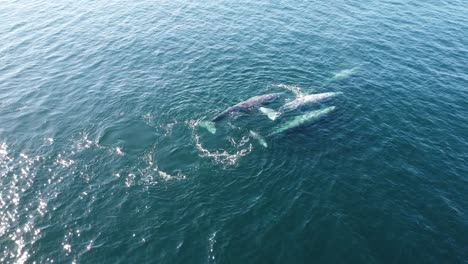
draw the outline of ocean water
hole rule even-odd
[[[0,263],[468,263],[468,2],[463,0],[307,1],[172,1],[6,0],[0,2]],[[219,121],[215,135],[198,125],[227,108],[252,96],[281,91],[285,97],[268,106],[276,109],[299,93],[342,92],[332,100],[295,109],[273,122],[256,110]],[[272,129],[303,113],[333,105],[337,109],[320,119],[268,138]],[[269,147],[263,147],[249,131],[263,135]]]

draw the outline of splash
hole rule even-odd
[[[204,118],[199,118],[201,119],[193,119],[185,121],[185,124],[190,128],[193,130],[198,124],[204,120]]]
[[[167,174],[169,173],[162,171],[158,169],[157,171],[159,175],[163,180],[167,181],[175,179],[185,179],[186,177],[185,175],[178,171],[176,175]]]
[[[239,142],[235,142],[237,141],[235,139],[231,137],[228,139],[232,146],[236,148],[238,148],[242,147],[247,143],[249,142],[249,137],[245,136],[243,136]]]
[[[135,178],[136,180],[136,175],[133,173],[129,173],[125,179],[125,183],[126,187],[130,187],[135,185],[136,181]]]
[[[200,136],[196,135],[196,128],[199,124],[203,122],[204,118],[202,118],[195,120],[189,120],[185,122],[188,127],[192,129],[192,135],[194,142],[195,146],[201,153],[201,157],[205,157],[212,158],[217,164],[226,165],[235,165],[240,158],[248,154],[252,151],[253,146],[249,143],[250,137],[246,136],[243,137],[238,141],[231,137],[228,140],[233,147],[237,149],[234,153],[230,153],[225,150],[221,150],[211,151],[205,148],[202,144],[200,140]]]
[[[282,84],[273,84],[272,87],[285,89],[289,91],[290,91],[296,95],[296,97],[302,97],[304,95],[301,90],[300,87],[292,85]]]
[[[201,157],[208,157],[213,159],[217,164],[228,165],[235,165],[240,158],[248,154],[252,151],[252,144],[249,143],[247,147],[240,149],[233,153],[230,153],[225,150],[208,151],[210,150],[204,148],[200,141],[200,137],[198,135],[194,135],[195,145],[198,150],[202,153]],[[232,139],[230,139],[231,145],[238,147],[244,146],[248,141],[248,136],[246,141],[242,139],[239,144]]]
[[[172,134],[173,129],[175,125],[179,124],[179,121],[175,120],[173,122],[165,124],[161,124],[159,127],[165,130],[164,136],[168,136]]]
[[[89,134],[84,132],[82,134],[81,132],[80,138],[74,143],[73,148],[75,149],[79,152],[85,149],[89,149],[92,145],[96,144],[96,145],[98,144],[94,142],[88,138],[89,136]]]
[[[159,176],[159,178],[165,181],[176,180],[182,180],[187,178],[185,174],[184,174],[180,171],[176,171],[175,175],[173,174],[169,174],[168,172],[161,170],[154,160],[153,155],[154,151],[154,147],[150,152],[148,152],[144,155],[143,159],[146,164],[146,166],[144,169],[140,171],[143,181],[146,185],[150,185],[157,184],[158,180],[154,177],[155,175]]]
[[[210,236],[208,240],[209,242],[209,250],[208,261],[215,261],[214,249],[214,245],[216,242],[216,232],[213,232]]]
[[[120,147],[116,147],[115,150],[116,154],[120,156],[124,156],[124,153]]]

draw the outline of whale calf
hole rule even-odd
[[[312,94],[308,95],[304,95],[296,98],[296,99],[289,102],[284,105],[277,111],[274,110],[269,108],[263,107],[259,109],[262,113],[266,114],[271,120],[274,120],[278,118],[281,114],[285,112],[294,110],[303,105],[311,103],[317,103],[335,96],[343,93],[339,92],[325,92],[327,93]]]
[[[334,106],[308,112],[302,115],[296,117],[290,121],[285,123],[282,125],[273,130],[274,131],[268,135],[272,136],[283,132],[300,126],[307,123],[317,120],[322,117],[331,112],[337,108]]]

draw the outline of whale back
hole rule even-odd
[[[241,112],[248,112],[258,106],[269,102],[277,98],[282,94],[280,93],[270,93],[272,94],[267,94],[263,95],[255,96],[248,99],[228,108],[216,116],[212,119],[213,122],[217,122],[221,120],[227,116],[232,113]]]

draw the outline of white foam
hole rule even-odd
[[[209,254],[208,258],[209,262],[211,259],[212,261],[215,260],[214,249],[214,245],[216,242],[216,232],[213,232],[209,238]]]
[[[73,146],[76,150],[81,151],[85,149],[87,149],[91,147],[94,143],[94,142],[88,139],[89,134],[87,133],[82,133],[80,138],[75,142]]]
[[[64,244],[63,247],[64,250],[67,254],[71,252],[71,245],[69,244]]]
[[[134,185],[135,185],[136,180],[135,182],[136,175],[133,173],[129,173],[125,180],[125,183],[126,187],[130,187]]]
[[[298,97],[304,96],[303,95],[303,94],[300,88],[300,87],[292,85],[282,84],[274,84],[273,87],[275,87],[285,89],[290,91],[296,95]]]
[[[252,151],[252,144],[248,144],[246,148],[239,149],[233,153],[229,153],[228,151],[224,150],[209,151],[208,149],[204,148],[200,141],[200,137],[198,135],[194,135],[195,143],[196,148],[202,153],[201,157],[208,157],[213,159],[217,164],[230,165],[234,165],[237,163],[238,159],[248,154]],[[230,140],[231,144],[232,144],[238,147],[246,144],[248,140],[248,136],[246,140],[241,140],[240,144]]]
[[[165,181],[174,180],[179,180],[186,179],[186,175],[185,175],[179,171],[177,171],[175,175],[169,173],[165,171],[160,170],[153,157],[153,153],[154,149],[149,152],[147,152],[144,156],[144,160],[148,166],[139,172],[142,174],[143,181],[144,183],[150,185],[159,183],[155,180],[154,176],[155,174]]]
[[[174,179],[172,178],[174,177],[169,174],[163,171],[158,171],[159,176],[165,180],[167,181],[168,180]]]
[[[124,154],[120,147],[116,147],[115,150],[118,155],[123,156]]]
[[[237,148],[242,147],[247,143],[249,142],[250,138],[247,136],[243,136],[239,142],[235,142],[237,141],[233,138],[232,137],[228,137],[230,138],[228,139],[232,146]]]
[[[179,180],[184,179],[187,177],[179,171],[174,175],[172,175],[168,173],[157,168],[154,169],[163,180],[167,181],[176,179]]]

